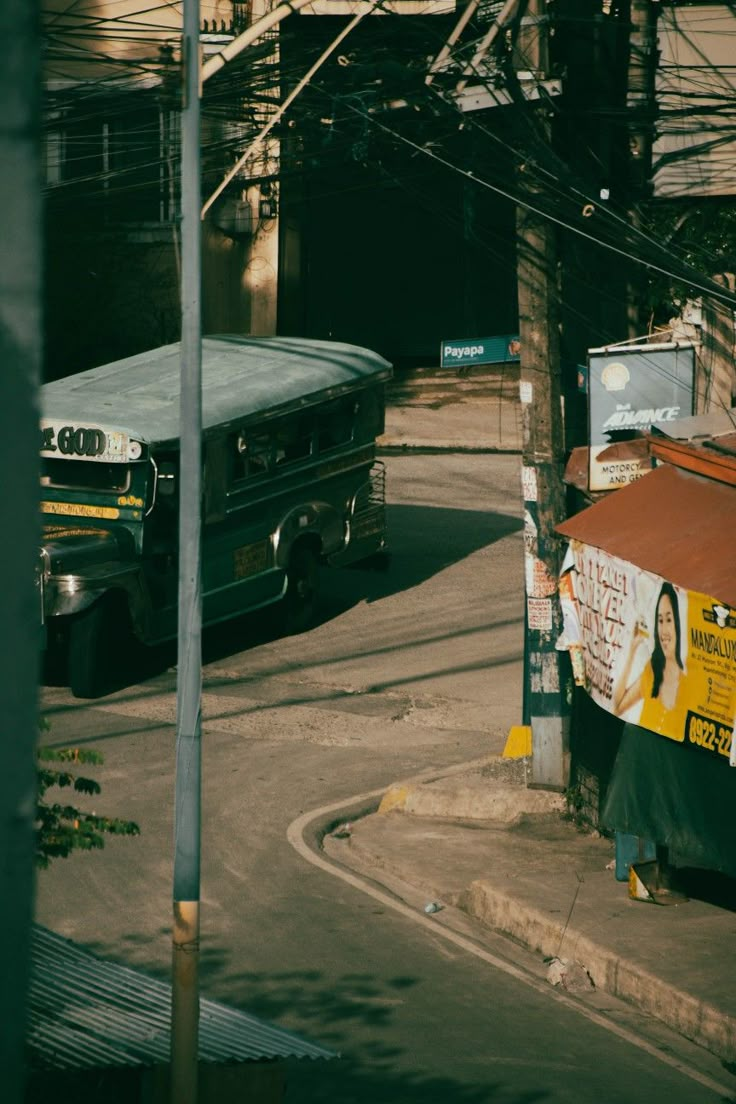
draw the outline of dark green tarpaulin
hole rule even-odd
[[[718,871],[736,878],[736,768],[730,768],[727,761],[685,744],[679,744],[632,724],[626,723],[601,814],[605,827],[649,839],[668,847],[672,864]]]

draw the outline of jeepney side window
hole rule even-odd
[[[271,466],[273,449],[273,442],[270,434],[266,432],[247,430],[243,429],[230,436],[228,440],[228,451],[230,467],[230,482],[237,483],[264,474],[268,471]]]
[[[353,435],[356,406],[355,397],[349,396],[330,403],[320,411],[318,436],[320,453],[328,452],[351,442]]]
[[[228,474],[227,440],[221,437],[208,440],[205,447],[204,480],[204,518],[206,522],[215,522],[224,520],[226,511],[225,506],[225,500]]]
[[[384,432],[385,425],[384,404],[383,394],[381,390],[374,388],[370,388],[361,393],[356,403],[355,434],[356,440],[367,441],[373,440]]]
[[[272,429],[275,449],[274,454],[275,463],[279,466],[306,459],[312,454],[314,433],[314,418],[309,414],[302,414],[283,419],[275,423]]]
[[[156,454],[152,459],[156,469],[155,486],[155,496],[152,516],[153,530],[157,537],[176,539],[179,504],[179,457],[176,452]]]

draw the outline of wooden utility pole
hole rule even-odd
[[[557,590],[561,544],[554,527],[565,518],[565,493],[563,481],[564,438],[561,397],[556,231],[553,224],[519,204],[517,211],[517,272],[521,358],[520,394],[523,418],[522,484],[524,505],[525,599],[526,603],[525,692],[532,732],[532,785],[562,791],[568,778],[569,709],[566,691],[569,661],[555,646],[562,629]],[[542,79],[546,74],[546,5],[543,0],[529,0],[518,44],[529,67]],[[534,185],[521,188],[534,205]],[[549,129],[544,118],[540,120],[549,141]]]
[[[635,229],[641,226],[640,204],[651,196],[652,149],[656,111],[655,84],[657,53],[657,16],[659,5],[651,0],[630,0],[629,54],[627,76],[628,180],[629,221]],[[640,306],[644,274],[637,268],[628,287],[627,298],[629,338],[636,339],[644,333],[644,320]]]
[[[3,708],[0,729],[0,945],[3,949],[3,969],[0,981],[0,1075],[5,1103],[20,1104],[24,1097],[24,1057],[34,878],[36,787],[35,753],[38,734],[38,679],[41,609],[33,578],[40,543],[38,415],[37,396],[41,359],[41,253],[40,108],[40,42],[37,5],[21,0],[6,0],[0,11],[6,61],[0,72],[0,101],[4,105],[0,127],[0,228],[3,244],[0,254],[0,460],[3,473],[3,507],[6,520],[0,547],[0,699]]]

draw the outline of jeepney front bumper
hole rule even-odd
[[[42,651],[46,644],[47,634],[46,627],[45,596],[47,572],[47,559],[44,550],[40,549],[35,568],[35,576],[34,580],[37,598],[37,607],[39,614],[40,638],[40,644]]]
[[[87,533],[78,533],[68,536],[52,536],[44,542],[37,561],[36,580],[41,610],[41,623],[46,624],[50,618],[69,615],[82,611],[113,586],[127,589],[139,571],[138,565],[124,554],[119,534],[104,530],[91,530]]]

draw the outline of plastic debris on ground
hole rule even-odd
[[[595,985],[592,978],[587,970],[581,963],[560,958],[556,956],[547,961],[547,981],[553,986],[559,985],[566,990],[572,992],[583,992],[595,989]]]

